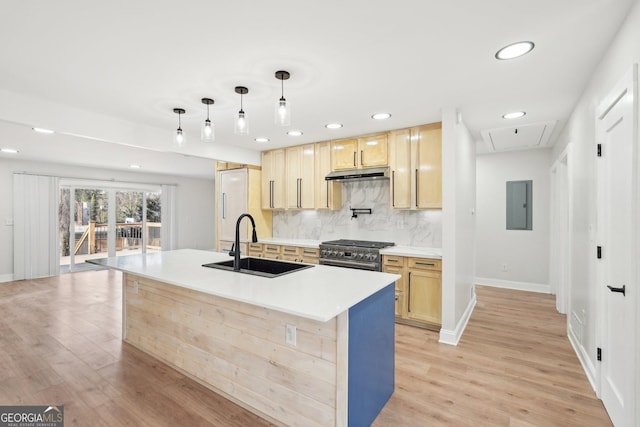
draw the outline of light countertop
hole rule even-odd
[[[442,248],[424,248],[420,247],[400,246],[393,246],[386,248],[380,250],[380,254],[385,255],[391,255],[411,257],[427,258],[436,259],[442,259]]]
[[[442,259],[442,249],[440,248],[417,247],[411,246],[394,246],[379,250],[382,255],[392,255],[423,258]],[[259,239],[259,243],[268,244],[274,244],[290,246],[318,248],[322,241],[318,240],[283,238],[267,238],[263,239]]]
[[[400,278],[400,275],[345,268],[319,265],[274,278],[270,278],[204,267],[202,264],[232,259],[227,254],[191,249],[180,250],[98,259],[91,262],[125,272],[217,296],[319,321],[328,321]]]
[[[318,249],[321,242],[320,240],[302,239],[275,238],[266,238],[264,239],[259,239],[259,243],[268,244],[274,244],[288,246],[305,247]]]

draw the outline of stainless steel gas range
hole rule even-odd
[[[320,249],[320,256],[319,263],[323,265],[337,266],[358,269],[376,271],[381,271],[382,267],[380,249],[395,245],[391,242],[382,242],[340,239],[338,240],[322,242],[319,247]]]

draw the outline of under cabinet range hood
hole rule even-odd
[[[350,180],[348,181],[362,180],[385,179],[389,179],[389,167],[380,167],[378,168],[354,169],[335,171],[328,174],[325,178],[326,181],[343,181]]]

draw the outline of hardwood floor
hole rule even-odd
[[[170,426],[177,425],[260,426],[268,423],[127,344],[121,343],[121,275],[113,270],[67,274],[51,278],[0,284],[0,405],[65,404],[65,425],[94,426],[141,425]],[[396,391],[375,422],[374,426],[475,426],[480,425],[521,427],[540,426],[607,426],[611,424],[601,403],[595,396],[566,337],[564,317],[555,312],[553,297],[547,295],[478,287],[478,303],[460,344],[456,347],[437,344],[437,333],[402,325],[396,327]]]

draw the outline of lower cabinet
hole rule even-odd
[[[256,253],[252,255],[250,251],[250,256],[262,257],[270,259],[274,259],[292,262],[297,262],[311,264],[319,264],[319,248],[311,248],[283,245],[271,244],[251,244],[253,245],[261,245],[262,250],[259,256],[256,248]]]
[[[441,260],[421,258],[383,255],[383,271],[388,273],[399,274],[403,277],[396,282],[396,322],[402,323],[434,330],[439,330],[441,325],[441,305],[442,301],[441,284]]]
[[[248,246],[248,255],[252,257],[263,257],[263,244],[259,243],[249,243]]]
[[[264,258],[273,259],[280,259],[282,258],[280,245],[268,244],[264,244],[263,247],[263,256]]]

